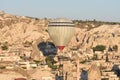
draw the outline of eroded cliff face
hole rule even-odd
[[[2,44],[6,42],[8,43],[10,47],[17,45],[17,46],[21,46],[21,48],[25,48],[27,44],[28,45],[31,47],[32,53],[33,55],[38,57],[38,54],[40,57],[39,50],[37,49],[37,45],[39,42],[46,41],[52,41],[49,36],[48,32],[47,31],[48,19],[41,19],[29,17],[21,16],[17,16],[5,13],[6,12],[0,12],[0,43]],[[74,36],[69,44],[67,45],[65,50],[72,49],[70,48],[74,47],[82,49],[90,49],[95,46],[101,44],[101,45],[105,45],[107,47],[115,45],[118,45],[119,51],[120,49],[120,25],[117,24],[113,25],[109,25],[105,24],[98,26],[93,25],[95,24],[91,24],[91,27],[93,28],[88,28],[89,26],[87,25],[79,25],[79,27],[76,23],[76,31]]]
[[[41,19],[29,17],[21,16],[17,16],[5,13],[6,12],[0,12],[0,41],[1,45],[5,43],[7,43],[9,47],[19,46],[24,49],[24,47],[25,49],[27,45],[28,47],[29,45],[28,50],[32,49],[34,51],[31,53],[36,53],[37,55],[38,51],[37,49],[33,49],[36,44],[36,47],[38,43],[42,41],[45,41],[49,39],[49,36],[46,29],[47,29],[47,25],[48,21],[45,19]],[[16,48],[17,50],[17,47]]]
[[[11,15],[4,13],[0,13],[0,36],[1,36],[0,38],[1,42],[7,41],[8,42],[11,44],[13,43],[20,42],[30,41],[30,42],[35,40],[39,38],[40,36],[42,37],[47,33],[45,33],[46,31],[45,30],[47,22],[45,19],[40,19],[32,18],[21,16],[17,16]]]
[[[82,31],[78,28],[76,31],[77,35],[77,38],[80,40],[77,42],[80,42],[81,47],[87,48],[92,47],[98,45],[104,45],[108,47],[108,46],[119,45],[120,45],[120,25],[102,25],[100,26],[95,28],[88,31]]]

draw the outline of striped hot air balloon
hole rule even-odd
[[[63,18],[58,18],[53,20],[52,20],[49,22],[48,29],[49,34],[52,39],[57,47],[58,47],[61,52],[64,48],[69,42],[73,36],[75,31],[73,22],[71,20]]]

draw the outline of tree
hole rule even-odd
[[[3,51],[4,50],[8,50],[8,42],[4,42],[1,47]]]
[[[28,47],[32,46],[32,42],[26,41],[22,44],[26,47]]]
[[[108,53],[106,53],[106,62],[109,62]]]
[[[98,59],[98,55],[94,53],[93,56],[93,60],[97,60]]]
[[[45,60],[47,65],[49,65],[47,66],[53,69],[56,69],[58,67],[54,65],[56,62],[52,57],[48,56],[47,56]]]
[[[113,48],[113,50],[117,52],[118,50],[118,45],[114,45]]]
[[[103,45],[98,45],[95,47],[93,47],[93,52],[98,51],[103,51],[107,48]]]
[[[40,62],[39,60],[33,60],[37,65],[37,67]]]

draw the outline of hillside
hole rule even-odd
[[[30,52],[32,49],[32,53],[33,55],[38,57],[38,54],[40,57],[39,51],[37,48],[38,43],[44,41],[52,41],[49,36],[48,32],[47,31],[47,26],[49,19],[42,19],[30,17],[22,16],[17,16],[6,13],[2,11],[0,13],[0,43],[2,47],[4,44],[8,44],[6,45],[9,46],[9,52],[12,48],[16,49],[14,48],[18,49],[20,45],[21,48],[25,48],[25,50]],[[118,23],[104,23],[100,24],[96,23],[96,24],[88,22],[79,22],[75,21],[76,30],[75,35],[72,39],[70,43],[69,44],[66,48],[71,49],[74,47],[75,47],[86,50],[86,49],[90,49],[95,46],[101,44],[101,45],[105,45],[107,47],[115,45],[118,45],[119,49],[120,47],[120,24]],[[16,46],[18,47],[15,47]]]

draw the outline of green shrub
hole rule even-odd
[[[47,56],[45,60],[47,65],[49,65],[47,66],[53,69],[57,69],[57,66],[53,64],[57,63],[56,62],[52,57],[48,56]]]
[[[26,67],[22,67],[24,69],[28,69]]]
[[[114,45],[113,48],[114,51],[118,51],[118,45]]]
[[[41,62],[37,60],[33,60],[37,65],[38,67],[38,64]]]
[[[104,79],[100,79],[103,80],[109,80],[109,78],[102,78]]]
[[[106,62],[109,62],[108,54],[106,54]]]
[[[37,67],[32,67],[34,69]]]
[[[93,54],[93,58],[91,59],[96,60],[98,59],[98,55],[97,54]]]
[[[7,45],[3,45],[1,46],[2,50],[8,50],[8,46]]]
[[[8,50],[8,45],[9,45],[7,41],[3,43],[1,43],[1,49],[4,50]]]
[[[84,60],[79,63],[83,64],[87,62],[86,58],[85,60]]]
[[[32,60],[37,64],[41,63],[39,62],[41,61],[36,60]]]
[[[95,47],[93,47],[93,52],[98,51],[103,51],[107,48],[103,45],[98,45]]]
[[[7,67],[3,66],[0,66],[0,69],[5,69]]]
[[[32,46],[32,42],[26,41],[23,43],[24,47],[28,47]]]

